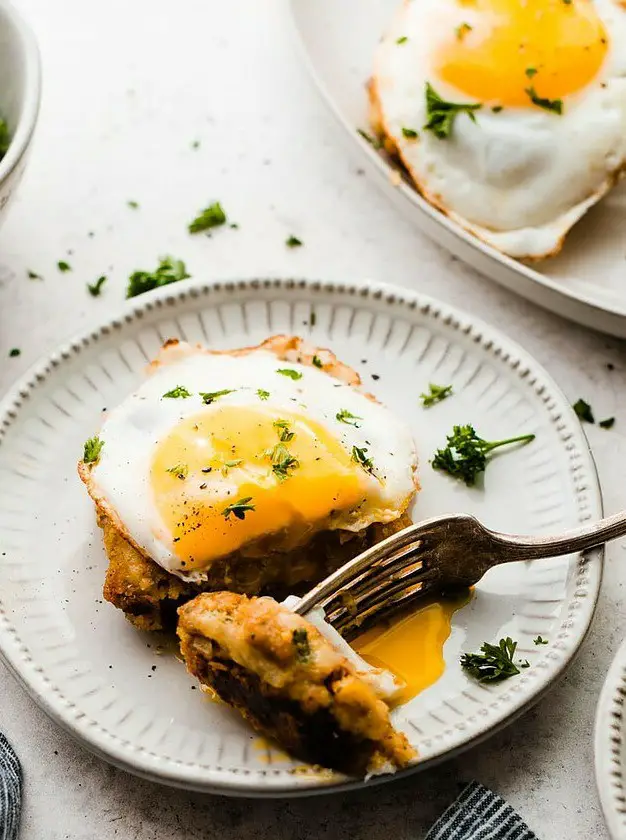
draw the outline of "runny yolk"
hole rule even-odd
[[[164,529],[158,536],[169,541],[183,571],[207,568],[214,559],[225,556],[258,539],[273,535],[285,549],[309,540],[312,533],[339,513],[363,503],[367,477],[362,467],[352,461],[350,454],[321,424],[296,413],[238,406],[224,406],[182,420],[157,446],[153,456],[150,478],[153,495]]]
[[[443,647],[451,632],[451,622],[453,614],[467,603],[471,595],[467,593],[460,597],[434,602],[408,614],[404,613],[385,624],[374,627],[352,641],[351,645],[363,659],[371,665],[389,670],[407,685],[396,701],[399,705],[406,702],[437,681],[445,669]]]
[[[458,19],[451,23],[449,37],[434,50],[436,78],[442,79],[476,101],[507,106],[533,106],[530,90],[538,97],[553,100],[561,99],[582,89],[598,74],[608,49],[607,33],[590,0],[488,0],[457,0]]]

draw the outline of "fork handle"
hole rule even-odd
[[[619,537],[626,535],[626,510],[587,525],[568,531],[558,537],[550,536],[526,536],[509,535],[492,531],[491,535],[502,550],[502,555],[497,562],[501,563],[510,561],[531,560],[563,555],[587,550]]]

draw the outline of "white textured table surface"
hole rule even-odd
[[[609,512],[624,506],[624,464],[626,460],[626,349],[618,342],[567,323],[509,295],[452,259],[409,226],[380,196],[349,157],[299,62],[281,0],[131,0],[62,0],[23,0],[20,4],[37,32],[43,55],[44,95],[40,124],[30,165],[0,237],[0,385],[4,391],[29,364],[73,332],[117,309],[123,301],[126,277],[135,268],[153,268],[160,253],[182,257],[195,277],[278,274],[379,279],[423,290],[493,322],[537,357],[571,398],[586,397],[600,416],[617,415],[613,431],[588,428]],[[283,803],[227,800],[171,790],[127,776],[87,754],[45,718],[0,664],[0,725],[20,753],[27,781],[22,840],[187,838],[216,836],[229,840],[306,837],[416,840],[455,795],[462,780],[476,778],[505,796],[543,840],[606,838],[593,777],[592,731],[596,701],[611,658],[626,629],[626,544],[609,548],[602,596],[593,629],[570,673],[544,700],[511,727],[460,758],[427,773],[363,793]],[[196,211],[217,198],[241,228],[210,237],[189,238],[185,226]],[[90,298],[85,287],[103,273],[110,277],[103,296]],[[292,233],[304,240],[304,248],[289,251],[283,242]],[[73,269],[62,275],[55,266],[63,258]],[[44,276],[42,281],[27,279],[27,268]],[[21,347],[21,356],[8,358],[12,347]]]

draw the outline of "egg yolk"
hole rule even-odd
[[[157,446],[153,456],[150,477],[154,500],[165,531],[157,536],[169,541],[183,571],[205,569],[215,560],[269,535],[274,535],[274,545],[287,550],[307,541],[315,531],[327,526],[338,514],[365,502],[367,476],[363,468],[352,460],[350,453],[320,424],[296,413],[284,412],[277,416],[275,409],[224,406],[182,420]]]
[[[434,57],[437,76],[475,100],[506,106],[533,106],[533,98],[561,99],[582,89],[598,74],[608,49],[607,34],[591,0],[457,0],[459,20],[450,27],[450,37],[436,49]]]
[[[451,632],[451,621],[454,613],[468,603],[471,596],[469,592],[461,596],[430,603],[417,610],[395,617],[388,623],[375,626],[352,641],[351,645],[363,659],[372,666],[388,670],[406,684],[396,701],[399,705],[406,702],[437,681],[445,669],[443,647]]]

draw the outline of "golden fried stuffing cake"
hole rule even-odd
[[[203,593],[180,608],[178,630],[183,656],[188,669],[208,689],[239,712],[257,731],[273,739],[292,755],[304,761],[355,775],[406,766],[416,754],[404,735],[393,727],[386,704],[348,661],[314,625],[269,597],[248,597],[229,592]]]
[[[273,336],[258,346],[229,351],[215,351],[173,340],[165,343],[144,384],[106,415],[98,435],[88,440],[78,470],[97,509],[109,563],[104,593],[138,627],[157,630],[170,625],[178,606],[203,591],[226,589],[251,595],[266,593],[281,595],[308,587],[369,546],[409,523],[407,512],[416,492],[416,453],[409,429],[362,388],[358,374],[330,352],[292,336]]]

